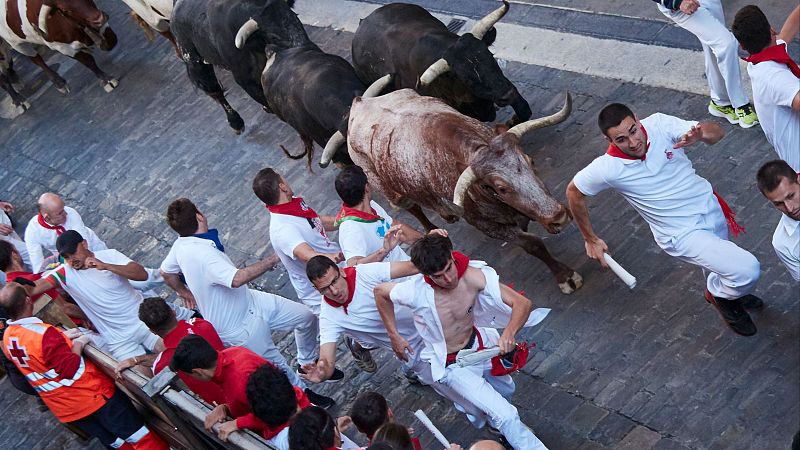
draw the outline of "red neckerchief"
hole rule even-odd
[[[737,223],[735,219],[735,214],[725,200],[717,193],[713,192],[717,199],[719,203],[728,225],[729,230],[734,237],[738,236],[741,233],[746,231],[744,227]]]
[[[374,208],[370,208],[370,213],[369,213],[347,206],[343,203],[341,208],[337,214],[335,220],[335,225],[337,226],[346,220],[355,220],[360,222],[371,223],[384,219],[378,215]]]
[[[67,230],[62,226],[60,225],[51,225],[47,223],[41,213],[40,212],[37,216],[38,223],[43,227],[50,230],[55,230],[57,234],[57,236],[59,236]]]
[[[634,157],[627,154],[613,144],[609,144],[606,154],[611,156],[629,160],[640,160],[644,161],[646,157],[647,151],[649,150],[650,144],[647,140],[648,140],[648,136],[646,131],[644,127],[640,124],[641,129],[645,136],[646,144],[646,150],[644,155],[640,158]]]
[[[271,428],[267,425],[265,425],[265,428],[262,434],[264,439],[268,440],[272,439],[282,432],[286,428],[290,425],[290,421],[275,428]],[[307,408],[312,405],[303,390],[295,386],[294,390],[297,402],[297,406],[302,410]]]
[[[469,257],[457,251],[454,251],[451,253],[454,260],[457,270],[458,275],[458,279],[461,279],[468,267],[470,261]],[[424,277],[424,281],[431,286],[435,288],[440,288],[440,286],[433,281],[429,276],[425,275]]]
[[[326,303],[335,308],[342,307],[346,315],[347,313],[347,306],[351,303],[354,296],[354,292],[356,284],[356,267],[354,266],[343,268],[344,275],[347,283],[349,293],[348,298],[344,303],[339,303],[324,296],[323,297]]]
[[[786,43],[768,47],[760,52],[750,55],[749,57],[743,58],[745,61],[757,64],[761,62],[770,61],[787,65],[792,73],[797,77],[800,78],[800,66],[791,59],[786,49]]]
[[[318,217],[318,214],[311,208],[307,206],[301,197],[294,197],[290,202],[272,206],[265,206],[269,211],[273,213],[294,216],[309,219],[313,219]]]

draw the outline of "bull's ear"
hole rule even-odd
[[[496,39],[497,33],[497,31],[495,27],[493,27],[483,36],[482,40],[485,44],[488,47],[492,45]]]
[[[498,136],[508,131],[509,127],[507,124],[499,123],[498,123],[494,125],[494,132],[495,136]]]

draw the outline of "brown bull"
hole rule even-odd
[[[46,73],[48,77],[62,93],[69,93],[65,80],[47,65],[37,51],[37,46],[44,46],[73,58],[88,68],[99,78],[104,89],[109,92],[118,85],[118,81],[101,70],[89,52],[90,46],[96,46],[102,50],[111,50],[116,44],[116,36],[108,25],[108,16],[96,6],[92,0],[2,0],[0,4],[0,38],[4,39],[13,49],[27,56]]]
[[[554,115],[525,122],[505,132],[495,133],[493,129],[478,120],[462,115],[439,99],[421,96],[408,88],[374,98],[355,98],[350,112],[347,142],[351,159],[364,169],[372,185],[380,189],[392,203],[406,208],[428,229],[435,227],[423,213],[421,207],[434,210],[448,221],[454,221],[459,216],[488,236],[515,243],[544,262],[554,274],[563,293],[569,294],[583,285],[581,276],[551,256],[540,238],[528,232],[527,227],[531,220],[539,221],[551,234],[559,233],[571,219],[569,211],[551,195],[535,173],[531,160],[521,149],[520,138],[527,132],[564,121],[571,111],[571,99],[568,94],[563,109]]]

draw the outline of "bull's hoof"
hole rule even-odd
[[[111,92],[118,86],[119,82],[117,79],[112,78],[107,80],[101,81],[101,85],[102,85],[105,92],[109,93]]]
[[[69,84],[64,83],[63,85],[56,85],[56,87],[57,91],[63,95],[67,95],[70,94],[70,89],[68,85]]]
[[[568,295],[573,293],[577,290],[581,288],[583,284],[583,280],[582,276],[578,273],[573,271],[571,275],[563,282],[559,283],[559,287],[563,294],[567,294]]]
[[[236,135],[240,135],[244,132],[245,128],[245,126],[243,125],[239,128],[232,127],[233,130]]]

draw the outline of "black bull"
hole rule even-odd
[[[357,73],[365,83],[369,84],[386,74],[393,74],[395,78],[393,88],[398,89],[409,88],[417,90],[421,94],[440,98],[461,113],[482,121],[494,121],[496,114],[496,106],[510,106],[515,110],[516,122],[528,120],[531,116],[531,109],[514,85],[505,77],[488,47],[494,40],[496,33],[493,26],[508,10],[509,5],[504,0],[504,5],[478,22],[469,33],[460,36],[449,31],[445,25],[424,9],[416,5],[397,3],[381,7],[361,21],[352,42],[353,64]]]

